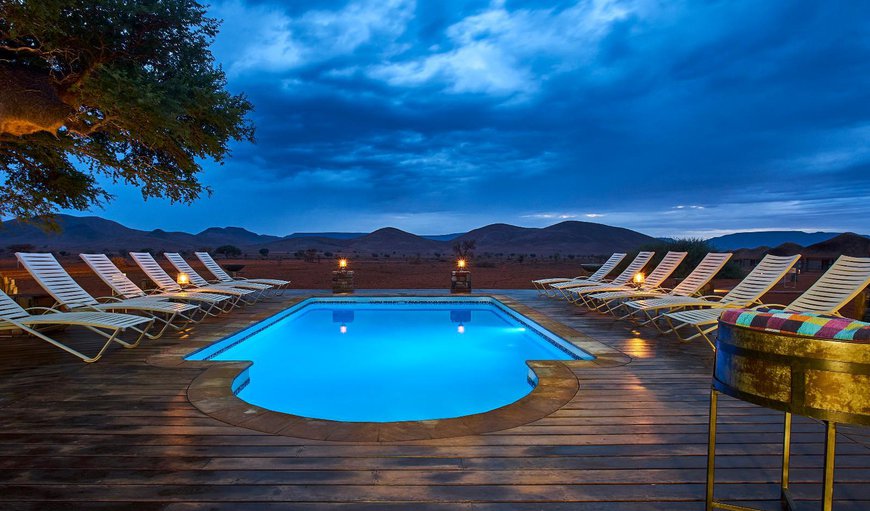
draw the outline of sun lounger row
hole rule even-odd
[[[722,268],[731,257],[730,253],[709,253],[694,270],[673,289],[659,288],[685,257],[685,253],[669,252],[639,287],[629,287],[629,271],[636,273],[651,259],[651,253],[642,251],[622,273],[611,281],[606,281],[606,276],[626,254],[615,254],[608,261],[616,260],[605,273],[599,272],[586,279],[580,277],[536,280],[533,284],[541,294],[556,298],[562,298],[590,309],[612,314],[620,319],[628,319],[640,325],[650,325],[665,333],[674,333],[681,341],[689,341],[701,337],[713,346],[711,335],[718,327],[719,315],[726,309],[754,307],[782,308],[789,311],[828,314],[835,314],[870,284],[870,259],[841,256],[816,283],[789,305],[761,303],[762,297],[791,270],[800,257],[767,255],[739,284],[723,296],[712,295],[699,296],[700,291]]]
[[[136,347],[144,338],[155,339],[160,337],[168,330],[182,330],[208,316],[216,316],[246,304],[253,304],[263,297],[265,291],[286,289],[290,281],[271,279],[234,279],[224,272],[208,253],[196,252],[197,257],[218,280],[210,282],[201,276],[177,253],[165,253],[166,257],[177,270],[190,276],[191,288],[184,289],[160,266],[150,253],[130,253],[133,259],[151,280],[157,284],[158,290],[150,294],[138,287],[104,254],[80,254],[81,258],[116,295],[96,298],[83,289],[50,253],[15,253],[19,262],[55,301],[53,307],[24,309],[7,295],[0,291],[0,330],[18,329],[31,334],[87,362],[96,362],[113,342],[128,348]],[[95,355],[85,355],[36,329],[48,325],[81,326],[105,338],[105,342]],[[135,332],[136,340],[122,341],[119,335],[128,330]]]

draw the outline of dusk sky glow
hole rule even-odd
[[[245,93],[254,104],[257,144],[237,144],[224,167],[207,163],[202,179],[215,193],[189,206],[142,200],[136,188],[110,185],[116,201],[93,213],[135,228],[196,231],[212,226],[240,226],[259,233],[282,235],[298,231],[368,231],[389,225],[420,234],[458,232],[497,222],[543,227],[569,218],[626,227],[657,236],[711,236],[734,231],[786,229],[870,232],[870,2],[606,0],[575,1],[333,0],[310,1],[214,0],[209,11],[225,22],[212,51],[227,73],[230,91]]]

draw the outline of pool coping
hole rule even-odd
[[[467,296],[492,298],[594,356],[593,360],[558,361],[554,360],[529,361],[528,365],[538,378],[538,384],[530,393],[519,400],[491,411],[454,418],[417,421],[383,422],[343,422],[309,418],[266,409],[243,401],[233,393],[233,384],[252,362],[200,361],[186,360],[186,356],[274,315],[277,311],[270,309],[246,315],[247,322],[229,315],[216,331],[195,334],[182,345],[174,346],[148,358],[149,364],[161,367],[203,368],[203,372],[192,381],[187,390],[188,401],[203,413],[228,424],[275,435],[319,440],[351,442],[382,442],[420,440],[474,435],[508,429],[530,423],[550,415],[572,400],[581,388],[572,370],[586,366],[607,366],[624,365],[630,361],[628,356],[522,303],[504,295],[475,293]],[[361,298],[407,297],[447,298],[443,295],[420,293],[360,294],[354,296]],[[322,298],[331,295],[313,294],[293,298],[282,303],[283,310],[311,298]]]

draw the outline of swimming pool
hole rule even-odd
[[[191,360],[252,361],[253,365],[236,379],[232,387],[238,398],[266,409],[317,419],[359,422],[392,422],[449,418],[488,411],[512,403],[531,392],[537,380],[526,364],[526,360],[589,360],[593,357],[491,297],[414,298],[352,298],[310,298],[264,321],[186,357]]]

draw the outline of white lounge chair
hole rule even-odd
[[[210,286],[222,288],[232,288],[246,290],[257,291],[256,299],[261,298],[263,291],[270,289],[272,286],[252,283],[213,283],[209,282],[193,269],[180,254],[165,252],[164,257],[180,272],[186,273],[189,277],[191,284],[200,288]]]
[[[631,282],[635,275],[640,272],[654,255],[654,252],[639,252],[632,262],[616,277],[607,284],[621,287]],[[552,285],[552,287],[558,290],[567,301],[574,303],[580,301],[579,294],[573,291],[583,288],[597,286],[601,283],[579,282],[571,281]]]
[[[729,253],[708,253],[692,272],[671,290],[661,288],[647,289],[636,288],[631,290],[602,292],[590,295],[589,298],[601,304],[597,310],[605,309],[612,314],[617,314],[624,302],[638,299],[674,296],[696,296],[701,290],[724,266],[733,254]]]
[[[664,333],[671,332],[670,328],[665,328],[656,321],[663,313],[692,308],[740,308],[760,304],[760,298],[772,288],[794,265],[801,255],[787,256],[766,255],[758,265],[736,286],[723,296],[713,295],[699,297],[671,296],[626,302],[625,306],[631,312],[627,317],[638,322],[642,325],[651,324]]]
[[[841,256],[813,285],[787,306],[779,304],[764,304],[759,307],[784,309],[790,312],[804,312],[837,315],[842,308],[866,288],[870,282],[870,258],[862,258]],[[710,309],[689,310],[663,314],[672,331],[683,341],[689,341],[702,336],[711,346],[715,346],[709,335],[718,328],[718,321],[723,309]],[[686,328],[697,332],[690,336],[683,338],[682,331]]]
[[[137,346],[154,323],[154,319],[131,315],[103,312],[60,312],[53,309],[39,307],[26,310],[0,290],[0,330],[20,330],[39,338],[89,363],[99,360],[103,355],[110,344],[117,343],[126,348],[132,348]],[[54,325],[77,326],[83,327],[105,338],[106,342],[95,355],[89,356],[37,330],[36,327]],[[120,339],[119,335],[128,328],[135,329],[139,334],[135,342],[129,343]],[[47,313],[36,315],[30,314],[30,310],[40,310]]]
[[[194,305],[170,302],[165,299],[148,297],[129,299],[122,299],[115,297],[102,297],[106,302],[101,302],[81,288],[63,268],[51,253],[15,253],[17,259],[33,277],[39,285],[55,299],[56,303],[74,311],[88,310],[95,311],[135,311],[146,314],[164,325],[157,334],[145,333],[149,339],[159,338],[169,328],[180,330],[194,319],[189,315],[199,308]],[[174,324],[177,319],[181,319],[182,325]]]
[[[221,312],[225,312],[232,308],[233,301],[230,296],[211,293],[197,293],[180,291],[176,292],[161,291],[156,294],[148,294],[134,283],[104,254],[79,254],[85,262],[100,278],[106,284],[118,295],[127,299],[141,298],[148,296],[197,304],[201,308],[203,315],[214,316]]]
[[[149,278],[163,291],[174,292],[186,291],[200,293],[215,293],[233,297],[233,307],[237,306],[243,303],[253,303],[252,295],[256,292],[251,290],[245,290],[220,286],[189,287],[184,289],[160,266],[150,253],[144,252],[130,252],[131,257],[145,274]]]
[[[534,287],[542,294],[553,297],[557,296],[557,292],[552,287],[552,285],[570,281],[578,281],[603,282],[605,278],[625,257],[626,253],[614,253],[610,258],[597,269],[592,275],[585,277],[581,276],[570,278],[550,278],[534,280],[532,282]]]
[[[247,282],[258,284],[264,284],[282,291],[290,285],[290,281],[280,280],[281,279],[258,278],[247,279],[243,278],[234,278],[227,274],[223,269],[212,257],[208,252],[195,252],[196,256],[201,262],[216,278],[219,282],[231,284],[239,284]]]
[[[658,288],[676,269],[682,263],[688,252],[681,252],[669,251],[650,274],[643,281],[639,286],[633,288],[627,284],[619,285],[615,283],[602,284],[594,286],[588,286],[576,289],[572,289],[570,292],[575,299],[575,303],[582,301],[584,305],[593,310],[597,310],[603,304],[597,304],[590,297],[592,294],[604,292],[627,291],[633,289],[638,289],[641,291],[650,291]]]

